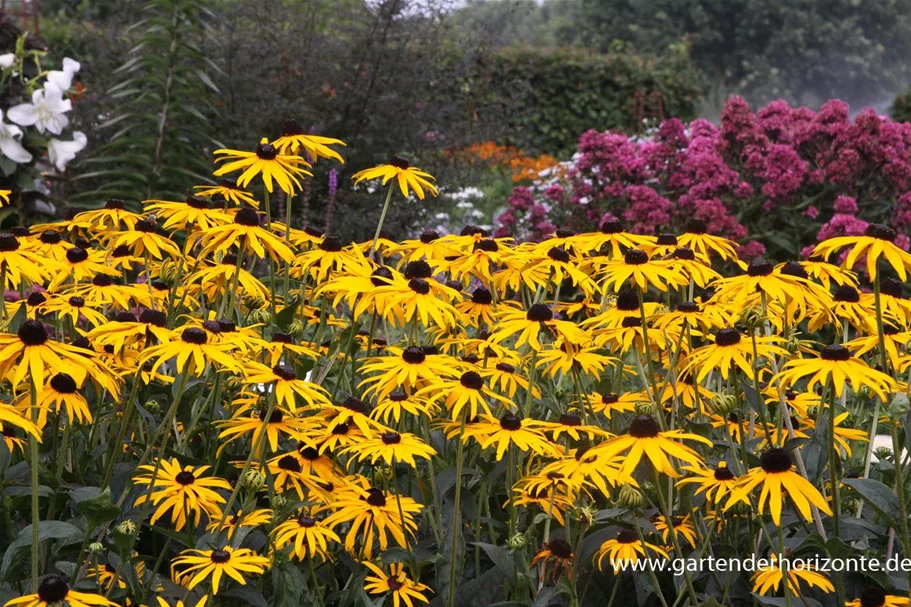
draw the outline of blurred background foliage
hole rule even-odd
[[[911,0],[557,0],[154,0],[41,0],[41,40],[56,57],[71,56],[82,62],[83,95],[74,106],[73,121],[89,138],[89,147],[60,185],[60,197],[75,206],[96,206],[112,195],[135,205],[145,198],[179,198],[211,173],[211,151],[220,145],[251,150],[261,136],[276,137],[282,120],[292,117],[314,133],[344,139],[346,163],[333,178],[345,185],[351,173],[402,152],[439,177],[442,184],[477,183],[486,192],[507,193],[514,175],[486,162],[465,162],[459,151],[487,141],[513,148],[532,161],[544,154],[566,159],[582,132],[592,128],[637,133],[665,118],[715,117],[728,94],[742,94],[755,105],[777,97],[816,107],[831,96],[887,111],[896,93],[911,80],[907,58],[911,53]],[[346,187],[330,192],[329,163],[321,162],[295,210],[295,223],[327,226],[344,238],[363,238],[380,211],[376,195]],[[445,196],[418,208],[395,208],[386,225],[393,236],[419,223],[429,226],[454,204]]]

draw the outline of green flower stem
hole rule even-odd
[[[385,200],[370,249],[367,257],[372,258],[377,246],[381,231],[389,208],[395,182],[393,180],[389,185]]]
[[[907,501],[905,490],[905,466],[902,460],[901,447],[898,435],[898,427],[896,423],[890,422],[895,472],[895,489],[899,505],[899,512],[901,519],[900,530],[902,546],[906,557],[911,553],[911,537],[909,533]],[[908,572],[909,585],[911,585],[911,571]]]
[[[647,567],[647,572],[655,593],[658,597],[662,607],[669,607],[661,589],[655,573],[652,568]],[[648,550],[645,546],[645,540],[639,521],[639,514],[638,512],[633,515],[636,531],[644,551]]]
[[[40,519],[39,474],[39,459],[38,440],[34,435],[29,434],[30,479],[32,532],[31,555],[31,575],[32,593],[37,592],[39,583],[40,539],[39,527]],[[38,420],[37,397],[37,388],[33,379],[30,375],[30,401],[32,421],[37,425]],[[3,286],[5,287],[5,280]]]
[[[464,446],[463,438],[468,412],[466,408],[462,413],[457,441],[454,504],[452,518],[452,541],[449,568],[449,582],[447,607],[455,607],[456,583],[455,579],[457,566],[457,561],[456,557],[459,533],[460,503],[462,483],[461,477],[463,464]]]
[[[661,487],[660,478],[657,469],[652,468],[660,509],[662,510],[670,537],[675,550],[675,554],[679,556],[683,554],[681,548],[673,520],[670,504],[665,502]],[[690,575],[688,571],[684,571],[683,574],[689,597],[693,605],[698,605],[699,603]],[[672,480],[668,481],[672,484]]]

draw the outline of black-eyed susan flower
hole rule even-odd
[[[880,290],[880,300],[884,317],[896,319],[902,326],[907,326],[911,325],[911,300],[905,297],[903,291],[902,283],[890,278],[881,279]],[[861,301],[872,309],[875,309],[875,293],[861,293]]]
[[[189,522],[198,527],[203,514],[212,517],[221,516],[221,505],[227,501],[215,489],[231,490],[231,485],[221,478],[204,476],[211,466],[182,466],[175,457],[169,460],[163,459],[156,465],[149,464],[138,467],[139,474],[134,477],[133,482],[137,485],[151,486],[147,493],[139,496],[133,506],[139,506],[149,501],[156,509],[150,520],[150,524],[154,525],[156,521],[169,512],[171,523],[175,525],[175,529],[179,531]],[[153,480],[157,466],[157,476]]]
[[[356,185],[365,180],[381,179],[384,187],[390,180],[394,180],[403,196],[407,198],[412,190],[420,200],[424,200],[427,192],[434,196],[438,195],[438,188],[431,182],[435,179],[430,174],[411,166],[408,160],[400,156],[393,156],[388,163],[354,173],[353,178]]]
[[[483,413],[478,421],[465,428],[462,440],[474,439],[478,441],[482,449],[496,447],[496,460],[501,461],[509,446],[514,445],[521,452],[530,452],[542,456],[555,455],[558,451],[555,445],[548,440],[542,429],[542,424],[536,420],[530,419],[522,419],[511,413],[507,413],[499,418]]]
[[[790,594],[797,597],[801,596],[801,585],[811,589],[815,587],[826,593],[835,593],[835,588],[831,581],[823,574],[816,571],[808,564],[800,562],[799,566],[787,568],[787,583]],[[770,555],[768,567],[762,568],[755,572],[751,578],[753,585],[753,592],[765,596],[770,590],[778,592],[786,573],[778,564],[778,555]]]
[[[680,286],[686,283],[681,274],[669,266],[666,262],[651,260],[646,252],[640,249],[630,249],[624,253],[621,259],[605,261],[598,270],[604,287],[616,292],[629,283],[634,285],[642,291],[646,290],[651,286],[661,291],[667,291],[669,287]]]
[[[336,145],[344,147],[346,144],[341,140],[327,137],[308,134],[296,120],[286,118],[281,125],[281,136],[271,143],[281,154],[298,154],[302,149],[314,161],[320,158],[332,158],[344,164],[344,160],[340,154],[329,146]]]
[[[49,575],[43,579],[39,585],[36,593],[27,595],[7,601],[3,607],[48,607],[65,604],[71,607],[94,607],[98,606],[111,607],[117,607],[117,604],[100,595],[72,590],[64,579],[56,575]]]
[[[600,224],[599,232],[578,236],[576,244],[585,251],[600,251],[609,247],[607,254],[609,259],[621,259],[625,250],[651,247],[656,241],[655,237],[630,233],[625,231],[621,223],[613,219],[607,219]]]
[[[641,393],[635,392],[620,394],[609,392],[596,392],[585,395],[581,402],[575,403],[579,406],[583,406],[610,419],[614,413],[627,413],[635,411],[638,404],[649,402],[649,398],[645,395]]]
[[[695,381],[700,382],[713,370],[718,370],[723,378],[727,379],[734,367],[738,368],[749,377],[753,377],[755,371],[753,365],[755,361],[752,341],[741,334],[737,329],[728,327],[717,332],[714,337],[714,343],[694,349],[686,358],[685,371],[695,375]],[[755,337],[756,345],[756,353],[759,357],[786,356],[787,350],[773,344],[780,342],[780,337]]]
[[[393,607],[400,607],[403,602],[408,607],[413,607],[415,601],[430,603],[424,594],[430,591],[429,587],[419,582],[409,579],[405,571],[403,562],[390,563],[388,572],[367,560],[363,564],[374,574],[365,577],[364,590],[372,594],[391,594],[393,599]]]
[[[373,436],[343,449],[339,451],[340,455],[349,453],[355,461],[362,461],[369,462],[372,466],[381,461],[390,466],[400,463],[407,464],[414,468],[418,465],[416,459],[428,459],[436,454],[435,450],[414,434],[390,431],[373,435]]]
[[[193,186],[196,191],[196,195],[214,200],[217,196],[223,198],[226,205],[229,202],[235,205],[249,205],[258,208],[260,203],[248,192],[239,187],[236,180],[232,178],[221,177],[215,185],[209,185]]]
[[[418,320],[425,326],[435,325],[445,327],[456,325],[460,316],[459,312],[449,301],[456,299],[460,295],[456,291],[438,282],[433,278],[413,278],[404,283],[396,283],[377,288],[377,294],[386,297],[384,316],[401,328],[413,320]]]
[[[73,295],[74,296],[59,296],[50,298],[44,305],[44,312],[47,314],[54,314],[59,318],[68,318],[72,326],[76,327],[84,320],[87,325],[91,327],[96,327],[105,323],[107,320],[100,312],[87,303],[85,299],[81,297]]]
[[[340,543],[341,540],[338,535],[310,512],[302,511],[297,516],[277,525],[271,533],[276,548],[280,550],[291,546],[291,554],[301,561],[308,559],[316,559],[324,561],[332,560],[330,552],[330,542]]]
[[[140,356],[140,363],[155,360],[151,371],[155,371],[170,359],[175,358],[175,369],[181,373],[192,373],[196,375],[202,375],[208,363],[214,363],[223,368],[238,371],[240,367],[237,360],[228,354],[232,348],[231,344],[211,342],[205,330],[198,327],[188,327],[181,331],[178,338],[143,350]]]
[[[249,250],[259,258],[265,258],[267,254],[274,260],[278,261],[291,262],[294,258],[294,254],[284,241],[274,234],[261,226],[259,214],[254,209],[247,207],[242,209],[235,214],[233,223],[214,226],[206,230],[193,233],[199,237],[202,247],[199,257],[206,257],[214,253],[228,254],[233,247],[239,250]]]
[[[146,212],[162,217],[165,221],[162,226],[164,230],[205,230],[217,225],[224,225],[232,222],[232,217],[221,210],[212,208],[210,201],[202,196],[192,195],[187,197],[185,201],[149,200],[143,202]]]
[[[724,462],[720,462],[714,469],[695,466],[683,466],[682,469],[692,474],[676,482],[678,487],[692,484],[697,485],[695,495],[705,494],[706,501],[710,504],[720,503],[735,487],[739,481],[737,477]]]
[[[153,259],[160,260],[166,255],[172,258],[180,257],[181,253],[177,246],[165,236],[156,233],[157,227],[154,216],[149,216],[135,223],[133,227],[127,231],[110,233],[102,236],[98,239],[112,249],[121,246],[126,246],[136,256],[149,256]]]
[[[649,552],[668,558],[668,554],[660,547],[650,543],[641,541],[636,531],[629,529],[624,529],[618,532],[617,536],[602,543],[597,550],[594,557],[599,569],[604,571],[604,559],[608,558],[608,564],[616,574],[630,566],[641,558],[649,558]]]
[[[493,342],[501,342],[513,336],[517,335],[515,347],[519,348],[526,344],[536,351],[540,351],[544,348],[539,337],[544,334],[555,340],[561,336],[568,343],[582,345],[590,339],[587,333],[571,322],[563,320],[556,320],[550,307],[544,304],[533,304],[527,311],[519,309],[514,310],[510,309],[501,311],[498,318],[497,329],[488,339]]]
[[[544,486],[535,486],[529,487],[521,485],[525,479],[521,479],[519,486],[513,487],[513,506],[520,507],[537,506],[545,514],[550,514],[561,525],[565,525],[564,512],[570,511],[575,506],[571,495],[567,494],[565,486],[558,487],[555,483]],[[507,501],[504,507],[510,502]]]
[[[663,258],[668,267],[677,272],[688,282],[692,282],[694,285],[704,288],[710,283],[721,278],[721,275],[713,269],[704,258],[699,258],[693,250],[687,247],[676,248],[669,256]],[[650,256],[655,257],[658,253],[650,253]]]
[[[908,607],[911,603],[911,598],[895,595],[888,595],[884,591],[877,587],[868,587],[861,593],[859,597],[851,601],[846,602],[846,607]]]
[[[692,219],[687,222],[684,233],[678,237],[678,246],[692,249],[696,255],[706,262],[710,261],[712,253],[724,260],[737,258],[735,243],[722,237],[712,235],[708,233],[706,223],[700,220]]]
[[[743,476],[737,488],[733,492],[724,510],[727,510],[759,486],[763,486],[758,502],[758,509],[760,514],[764,513],[767,505],[770,510],[774,523],[779,526],[783,501],[787,496],[807,521],[812,520],[811,503],[824,513],[831,515],[832,511],[819,491],[809,481],[793,470],[793,462],[789,453],[781,448],[772,448],[763,453],[760,459],[760,466],[751,469]]]
[[[365,394],[372,395],[381,400],[400,388],[409,393],[413,393],[425,385],[439,381],[441,377],[452,377],[457,372],[452,360],[448,357],[436,355],[428,356],[420,346],[410,346],[403,349],[389,347],[387,356],[368,358],[361,368],[361,372],[367,376],[358,387],[366,387]]]
[[[884,258],[903,281],[907,280],[908,272],[911,267],[911,255],[902,249],[894,243],[897,234],[895,230],[888,226],[880,224],[869,224],[862,236],[843,236],[829,239],[817,245],[813,251],[813,255],[828,259],[829,255],[844,249],[850,249],[841,266],[849,269],[853,268],[861,257],[865,256],[867,273],[872,280],[876,280],[879,260]]]
[[[327,391],[319,385],[298,378],[294,368],[284,363],[280,363],[271,367],[253,362],[245,364],[243,382],[247,384],[270,384],[275,392],[278,403],[284,405],[293,413],[298,408],[297,397],[303,398],[305,407],[318,406],[329,403],[329,396]]]
[[[677,440],[689,440],[711,445],[711,441],[699,435],[685,432],[679,429],[662,431],[657,421],[649,415],[640,414],[633,419],[626,434],[613,437],[591,450],[602,458],[607,459],[624,454],[623,464],[620,469],[621,476],[629,477],[645,455],[659,473],[676,478],[679,474],[670,463],[668,456],[693,465],[701,464],[704,458],[691,448],[684,445]]]
[[[692,521],[692,516],[688,514],[684,516],[671,516],[669,525],[667,518],[663,515],[656,515],[650,519],[655,528],[661,535],[662,540],[667,546],[671,540],[670,536],[671,528],[672,527],[677,538],[683,537],[692,548],[696,547],[697,533]]]
[[[111,198],[107,200],[101,208],[82,211],[73,218],[71,226],[75,228],[82,228],[95,233],[116,232],[126,228],[132,228],[136,222],[142,220],[143,216],[126,209],[124,200]]]
[[[853,356],[851,350],[842,344],[827,345],[822,349],[818,358],[800,358],[794,359],[785,364],[778,376],[784,388],[787,388],[804,378],[809,378],[806,391],[812,391],[818,386],[825,388],[830,380],[833,384],[836,396],[841,396],[848,383],[856,392],[865,386],[886,401],[886,394],[894,392],[897,388],[895,381],[889,376],[868,366],[862,359]]]
[[[565,540],[561,538],[554,538],[545,544],[535,555],[530,564],[533,565],[539,562],[549,562],[554,565],[553,580],[564,574],[568,575],[572,575],[572,566],[575,555],[570,544]]]
[[[607,437],[609,433],[599,427],[584,423],[582,417],[574,412],[567,412],[561,414],[555,422],[549,422],[544,426],[544,430],[556,443],[563,435],[573,440],[578,441],[584,438],[591,439]]]
[[[617,363],[617,359],[599,353],[598,348],[577,346],[567,342],[561,338],[554,345],[539,352],[537,366],[543,368],[545,374],[555,378],[558,374],[569,375],[574,371],[590,376],[600,376],[604,371],[606,367],[611,366]]]
[[[269,559],[258,555],[248,548],[235,548],[227,545],[220,549],[210,550],[201,550],[191,549],[183,551],[171,563],[177,566],[187,566],[183,571],[183,576],[188,577],[187,588],[192,589],[207,579],[211,579],[212,593],[217,594],[223,576],[230,577],[242,585],[247,584],[244,574],[261,575],[270,564]]]
[[[373,555],[375,542],[381,551],[385,551],[389,545],[390,536],[400,547],[407,548],[409,544],[409,539],[417,530],[416,516],[424,507],[411,498],[375,488],[363,489],[355,488],[341,490],[330,505],[332,512],[324,521],[326,525],[333,529],[340,524],[351,523],[345,538],[344,547],[348,552],[354,554],[356,545],[360,544],[359,554],[367,559]]]
[[[28,376],[37,388],[43,387],[49,371],[65,369],[80,385],[87,375],[99,381],[107,381],[107,372],[90,356],[91,352],[84,349],[52,340],[48,334],[44,324],[36,320],[26,320],[20,326],[16,334],[0,334],[0,375],[8,378],[13,385],[18,385]]]
[[[469,370],[464,372],[456,379],[445,378],[438,382],[429,385],[418,392],[417,396],[426,398],[429,403],[443,402],[449,411],[452,419],[460,420],[464,409],[467,405],[469,418],[474,418],[478,416],[479,410],[489,415],[491,411],[486,399],[491,399],[497,401],[510,410],[515,410],[515,404],[507,398],[491,390],[486,384],[483,377],[477,371]]]
[[[110,346],[114,353],[119,353],[126,347],[132,347],[142,340],[149,345],[155,342],[166,343],[178,337],[166,327],[167,317],[162,311],[146,309],[141,312],[138,319],[130,313],[123,316],[119,316],[93,329],[84,335],[93,343],[103,347]]]
[[[80,391],[80,387],[72,376],[64,372],[58,372],[50,380],[37,394],[36,406],[38,410],[38,416],[37,423],[39,427],[44,427],[49,412],[53,410],[59,413],[65,410],[68,419],[72,422],[87,423],[92,421],[92,414],[87,401]],[[119,389],[115,393],[119,394]]]
[[[245,512],[241,509],[235,513],[224,517],[224,522],[220,518],[211,520],[206,527],[206,530],[213,534],[217,534],[222,531],[227,531],[227,540],[231,540],[240,528],[253,528],[268,524],[272,521],[273,512],[268,509],[255,509],[249,512]]]
[[[298,417],[289,409],[275,405],[267,420],[266,416],[267,410],[263,408],[257,409],[255,405],[251,403],[243,406],[234,411],[230,418],[214,423],[220,430],[218,437],[224,441],[219,447],[219,452],[225,448],[232,442],[238,439],[249,435],[251,439],[251,445],[267,445],[271,452],[278,451],[280,441],[284,438],[300,436],[302,432],[310,429],[314,425],[309,420]],[[264,432],[266,437],[265,443],[260,441],[260,437]]]
[[[288,195],[292,195],[303,187],[299,178],[312,175],[307,169],[311,165],[299,156],[281,153],[279,149],[269,143],[266,138],[262,138],[254,152],[226,149],[215,149],[216,163],[227,162],[214,172],[214,176],[221,176],[238,171],[243,171],[236,181],[237,185],[244,188],[257,176],[261,176],[267,192],[273,192],[273,182]]]
[[[0,263],[4,268],[5,289],[17,289],[32,284],[43,284],[48,276],[53,274],[58,264],[51,259],[43,258],[36,252],[30,251],[22,247],[17,237],[8,233],[0,233]]]
[[[18,445],[21,451],[21,445],[12,433],[13,427],[18,428],[35,437],[37,441],[41,442],[41,433],[38,427],[31,421],[27,418],[16,408],[0,402],[0,432],[7,443],[7,447],[12,451],[13,447]]]
[[[98,274],[106,274],[110,276],[120,276],[120,271],[105,264],[106,252],[94,249],[90,251],[78,246],[74,246],[66,251],[64,259],[59,262],[59,267],[55,268],[54,277],[48,285],[48,290],[54,291],[68,281],[77,284],[92,279]]]

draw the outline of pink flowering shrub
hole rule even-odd
[[[686,125],[677,119],[666,120],[650,138],[637,140],[615,132],[588,131],[580,137],[577,152],[564,172],[566,177],[529,188],[517,188],[498,219],[497,234],[541,240],[560,224],[576,230],[594,230],[606,219],[619,219],[630,231],[649,234],[680,231],[694,218],[705,224],[709,232],[739,241],[743,258],[765,254],[782,260],[804,253],[817,241],[834,236],[860,234],[870,222],[888,223],[901,232],[911,229],[911,124],[893,122],[866,108],[851,121],[847,104],[838,100],[828,101],[819,111],[791,107],[786,101],[775,101],[754,112],[741,97],[730,98],[717,126],[701,118]]]

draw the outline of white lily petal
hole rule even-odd
[[[31,126],[36,124],[39,119],[39,114],[37,106],[32,104],[27,103],[17,105],[10,108],[7,113],[9,120],[23,126]]]
[[[0,68],[9,68],[14,64],[15,60],[15,53],[7,53],[0,56]]]
[[[73,133],[73,141],[63,141],[56,139],[51,139],[48,144],[49,161],[61,172],[65,171],[67,164],[75,158],[76,154],[85,148],[87,144],[87,137],[83,132],[77,131]]]
[[[33,157],[16,139],[9,137],[0,137],[0,153],[16,163],[26,163],[31,161]]]

